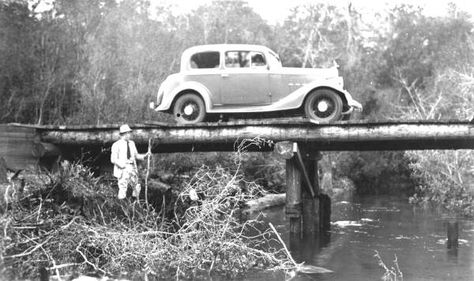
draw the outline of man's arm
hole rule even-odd
[[[149,156],[149,154],[147,153],[143,154],[139,154],[137,150],[134,142],[131,143],[131,148],[133,151],[133,155],[134,155],[136,160],[140,160],[141,161],[145,159],[145,158]]]

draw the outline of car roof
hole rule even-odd
[[[205,51],[216,51],[237,50],[242,50],[263,51],[267,51],[271,49],[261,45],[245,44],[208,44],[206,45],[200,45],[191,47],[187,49],[183,52],[183,55],[189,55],[192,53],[200,52]]]
[[[199,45],[191,47],[183,51],[181,58],[181,64],[180,71],[182,72],[188,70],[188,66],[189,60],[192,55],[196,53],[210,51],[214,51],[221,52],[229,50],[230,51],[234,50],[236,51],[243,50],[249,51],[268,52],[275,53],[270,49],[262,45],[244,44],[208,44],[206,45]]]

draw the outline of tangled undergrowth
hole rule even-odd
[[[412,161],[410,167],[412,170],[412,177],[416,179],[418,183],[415,194],[410,199],[410,203],[418,203],[425,204],[432,202],[455,214],[460,214],[469,217],[474,217],[474,162],[473,160],[474,152],[469,150],[457,150],[455,151],[422,151],[406,152]]]
[[[133,203],[116,199],[116,192],[110,183],[94,176],[87,168],[79,164],[66,164],[56,174],[46,173],[26,177],[20,193],[5,194],[2,204],[3,212],[0,217],[1,239],[0,245],[1,259],[0,275],[10,280],[21,279],[38,279],[38,270],[45,270],[57,280],[64,280],[78,274],[92,273],[104,276],[122,277],[135,280],[166,280],[172,277],[181,279],[192,278],[204,274],[215,274],[234,277],[253,270],[279,269],[285,271],[293,269],[294,265],[278,243],[274,243],[275,238],[268,228],[262,228],[257,220],[242,220],[238,214],[244,201],[254,198],[262,192],[260,187],[254,183],[244,181],[239,171],[219,167],[213,170],[203,165],[184,187],[173,188],[173,204],[162,202],[161,208],[154,208],[155,204],[146,204],[142,201]],[[12,181],[8,190],[20,190],[19,185]],[[240,166],[238,153],[236,153],[236,165]],[[168,210],[167,206],[173,206],[172,211]]]
[[[396,255],[394,256],[393,265],[389,268],[386,263],[385,263],[377,250],[375,250],[375,252],[374,256],[377,260],[378,261],[378,265],[384,269],[384,274],[381,279],[381,280],[386,281],[403,281],[403,274],[400,269],[398,262],[398,259]]]

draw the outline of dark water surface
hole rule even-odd
[[[414,280],[474,280],[474,222],[470,219],[459,219],[459,250],[448,250],[446,244],[446,216],[437,211],[413,206],[408,203],[406,198],[390,197],[364,197],[351,201],[333,202],[331,231],[326,236],[314,237],[306,237],[302,239],[290,239],[283,207],[275,208],[265,211],[266,221],[274,224],[278,230],[297,261],[330,269],[335,273],[323,275],[315,274],[311,275],[301,274],[291,277],[292,281],[311,280],[351,280],[355,281],[380,280],[385,272],[383,268],[378,265],[378,260],[374,257],[375,251],[379,252],[384,262],[389,268],[395,265],[393,261],[397,255],[399,266],[405,281]],[[250,281],[259,280],[285,280],[285,276],[280,273],[266,273],[249,276],[242,280]]]

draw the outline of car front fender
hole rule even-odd
[[[353,100],[352,97],[349,92],[344,89],[343,90],[342,83],[335,79],[336,80],[330,80],[316,81],[309,83],[302,87],[303,88],[302,90],[307,94],[311,93],[310,92],[319,88],[326,88],[331,89],[343,95],[343,97],[348,103]]]
[[[362,106],[360,103],[353,99],[352,95],[346,90],[342,87],[342,83],[341,83],[337,80],[328,80],[324,81],[315,81],[307,84],[301,88],[296,91],[300,91],[304,94],[305,92],[304,97],[312,91],[317,89],[320,88],[326,88],[331,89],[341,94],[343,99],[347,101],[347,105],[357,110],[362,110]],[[302,102],[300,105],[301,106]]]
[[[186,92],[195,92],[201,96],[205,104],[206,110],[207,111],[211,110],[211,106],[210,91],[205,86],[200,83],[192,81],[188,81],[180,84],[169,93],[165,93],[162,101],[155,111],[166,111],[170,110],[172,105],[175,100],[181,93]]]
[[[335,92],[339,92],[347,101],[350,106],[357,103],[357,102],[353,100],[351,95],[336,81],[326,80],[320,80],[308,83],[289,94],[289,95],[273,104],[272,107],[277,110],[282,109],[295,109],[301,107],[303,104],[307,95],[314,90],[321,88],[325,88],[334,90]]]

